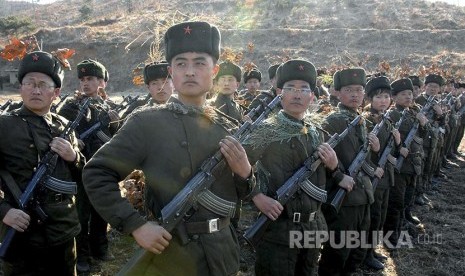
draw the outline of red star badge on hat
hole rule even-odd
[[[192,29],[190,29],[190,26],[188,26],[184,28],[184,34],[189,34],[190,36]]]
[[[86,71],[87,70],[83,67],[79,70],[81,70],[81,72],[85,73]]]
[[[299,65],[299,69],[300,71],[304,71],[304,65]]]
[[[37,54],[33,54],[35,55],[32,55],[32,61],[34,61],[34,62],[39,60],[39,56]]]
[[[357,73],[353,73],[353,76],[356,77],[359,75]]]

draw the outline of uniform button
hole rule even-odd
[[[192,236],[192,240],[197,240],[199,237],[200,236],[196,234]]]
[[[29,147],[30,148],[34,148],[35,147],[34,144],[30,144]]]
[[[292,142],[291,147],[293,150],[295,147],[295,146]]]
[[[33,172],[36,172],[37,168],[35,166],[33,169]]]
[[[179,144],[183,147],[187,147],[188,146],[188,142],[187,141],[183,141]]]
[[[173,114],[174,119],[175,118],[179,118],[178,114],[174,113]]]

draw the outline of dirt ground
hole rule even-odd
[[[363,275],[403,276],[414,275],[465,275],[465,251],[462,247],[465,243],[465,222],[464,218],[465,210],[463,192],[465,176],[465,159],[462,155],[455,160],[450,161],[451,168],[445,171],[447,178],[442,181],[439,191],[427,196],[431,199],[431,204],[424,206],[414,206],[413,212],[422,222],[422,228],[412,232],[413,248],[400,249],[394,254],[380,248],[383,253],[389,256],[385,271],[378,272],[362,269],[358,272],[358,276]],[[104,263],[94,263],[92,276],[101,276],[114,275],[129,259],[137,246],[131,237],[121,234],[114,230],[110,229],[109,234],[111,252],[117,258],[113,261]],[[241,270],[238,275],[245,276],[254,275],[253,271],[254,255],[253,251],[241,238]],[[239,233],[243,232],[253,221],[256,214],[251,207],[246,205],[240,225]],[[17,94],[6,94],[0,93],[0,105],[8,98],[19,99]],[[465,140],[461,140],[460,153],[465,154]]]

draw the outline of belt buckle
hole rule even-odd
[[[316,215],[316,211],[315,211],[311,213],[310,213],[308,222],[309,221],[310,222],[314,220]]]
[[[208,223],[208,233],[218,232],[219,230],[219,219],[217,218],[213,219],[211,219],[207,221]]]
[[[301,213],[299,212],[295,212],[293,215],[293,222],[295,223],[299,223],[301,219]]]

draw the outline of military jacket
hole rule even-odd
[[[145,205],[155,218],[160,217],[160,212],[198,171],[204,161],[219,150],[219,141],[230,134],[229,129],[237,127],[222,117],[211,107],[207,106],[203,109],[186,106],[172,96],[167,104],[142,109],[132,114],[115,136],[96,153],[86,166],[83,172],[84,186],[93,205],[103,218],[115,228],[126,233],[130,233],[145,223],[145,219],[119,194],[118,181],[123,180],[133,169],[141,169],[145,175]],[[213,268],[225,262],[229,271],[237,271],[239,254],[237,239],[228,227],[218,232],[210,234],[200,234],[200,241],[205,249],[206,258],[211,262],[211,273],[215,275]],[[216,195],[230,202],[236,202],[249,194],[253,186],[248,182],[233,175],[228,165],[212,172],[215,180],[210,189]],[[221,217],[199,204],[196,210],[188,220],[190,222],[198,222]],[[224,270],[215,274],[225,274]],[[224,260],[237,260],[231,263]]]
[[[242,114],[241,107],[235,101],[230,98],[230,96],[219,93],[216,97],[214,104],[215,107],[225,114],[233,118],[239,122],[243,121],[242,120]]]
[[[371,157],[372,162],[376,165],[378,164],[379,160],[385,149],[391,137],[391,132],[394,127],[388,118],[384,123],[377,136],[379,140],[380,145],[380,149],[378,153],[372,152]],[[383,169],[384,171],[384,175],[378,183],[377,189],[385,189],[390,187],[394,185],[394,169],[393,165],[388,161]],[[377,110],[370,109],[369,112],[364,113],[364,117],[366,120],[366,124],[368,132],[371,132],[374,128],[382,119],[383,114],[378,114]],[[390,155],[394,156],[397,148],[394,144]]]
[[[65,119],[53,113],[48,113],[43,116],[38,116],[24,106],[6,115],[0,116],[0,164],[0,169],[5,170],[11,175],[19,189],[23,192],[32,178],[34,172],[38,165],[40,160],[50,148],[49,144],[53,137],[60,136],[67,123]],[[25,239],[32,245],[42,247],[57,245],[68,241],[76,236],[81,231],[74,202],[71,195],[61,195],[44,187],[38,190],[35,196],[43,210],[49,216],[43,224],[38,224],[34,213],[26,210],[32,217],[30,226],[26,232],[16,234],[16,238]],[[75,181],[79,178],[84,161],[78,150],[77,141],[73,135],[70,139],[78,155],[76,162],[67,162],[58,157],[55,168],[50,175],[55,178],[66,181]],[[0,217],[2,220],[10,208],[19,208],[8,188],[4,185],[2,189],[4,193],[4,198],[0,199]]]
[[[334,149],[339,160],[339,166],[342,172],[346,174],[348,169],[363,145],[366,141],[368,132],[364,120],[360,120],[362,121],[352,129],[349,133]],[[342,206],[355,206],[369,204],[373,203],[374,199],[372,186],[369,177],[363,173],[359,173],[354,179],[356,183],[353,190],[346,194],[344,201],[342,202]],[[322,127],[331,135],[337,133],[341,133],[347,128],[348,124],[358,115],[357,112],[350,109],[339,103],[336,111],[328,116],[322,123]],[[327,184],[328,193],[332,193],[339,188],[335,178]],[[369,155],[365,161],[373,168],[377,167],[371,162],[371,158]]]
[[[80,123],[76,130],[78,136],[83,133],[98,122],[106,122],[100,129],[101,131],[106,137],[108,141],[117,130],[119,124],[109,123],[109,118],[107,113],[110,109],[110,106],[100,97],[96,97],[91,100],[91,103],[84,118]],[[106,141],[104,141],[97,135],[98,131],[96,131],[91,135],[83,140],[85,147],[82,151],[86,158],[90,159],[93,155]],[[69,120],[74,120],[79,112],[79,107],[81,100],[73,99],[69,99],[62,106],[57,113]]]
[[[414,174],[418,175],[421,174],[422,147],[422,143],[418,142],[418,138],[415,138],[410,145],[409,152],[403,163],[403,165],[400,170],[400,173],[409,174]],[[399,130],[401,137],[401,141],[405,141],[405,139],[409,133],[417,119],[415,118],[416,114],[411,108],[407,113],[407,114],[399,128]],[[404,108],[398,105],[396,105],[392,110],[391,117],[394,123],[400,120]],[[425,130],[419,125],[416,136],[420,137],[424,135]]]
[[[272,198],[276,198],[276,192],[298,169],[302,167],[305,160],[310,157],[317,148],[323,141],[324,137],[323,132],[307,121],[300,121],[281,111],[268,119],[255,130],[244,143],[249,159],[253,164],[259,161],[257,167],[258,179],[261,192]],[[285,206],[283,211],[279,218],[268,227],[263,239],[285,245],[289,245],[289,230],[295,230],[303,231],[308,230],[322,231],[327,229],[326,223],[320,209],[321,203],[300,190],[299,190]],[[311,183],[324,190],[326,185],[326,169],[321,164],[309,179]],[[301,223],[293,223],[293,216],[295,212],[306,214],[316,212],[315,219],[309,222]],[[265,141],[262,137],[268,137]]]

